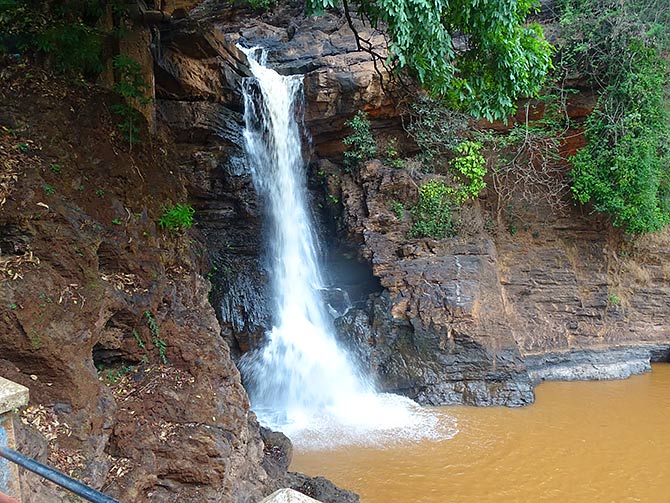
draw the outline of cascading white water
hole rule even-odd
[[[245,49],[254,78],[245,79],[243,92],[245,108],[245,145],[255,185],[267,208],[268,228],[268,253],[273,294],[275,299],[273,328],[267,334],[267,342],[263,347],[246,355],[240,364],[254,408],[261,423],[287,432],[295,441],[297,437],[323,445],[323,431],[330,430],[329,443],[358,442],[368,438],[371,431],[388,432],[390,438],[401,429],[406,429],[405,436],[436,434],[431,427],[438,422],[410,400],[399,396],[375,394],[372,386],[355,368],[348,356],[336,343],[332,321],[327,314],[320,292],[323,286],[316,251],[316,239],[306,201],[306,177],[297,116],[302,95],[302,78],[298,76],[282,76],[265,66],[260,48]]]

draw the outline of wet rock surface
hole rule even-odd
[[[600,219],[571,210],[567,216],[552,216],[546,208],[532,208],[519,220],[519,210],[506,222],[487,223],[500,218],[489,197],[463,211],[460,237],[441,240],[408,239],[411,218],[407,210],[415,201],[423,175],[370,162],[354,177],[340,166],[347,121],[359,110],[368,111],[375,132],[403,138],[397,107],[385,92],[369,55],[358,51],[351,32],[341,16],[307,17],[300,6],[291,4],[262,15],[214,1],[204,3],[194,16],[221,31],[220,41],[268,48],[268,62],[284,74],[304,73],[306,128],[312,135],[312,158],[317,160],[312,188],[325,191],[329,198],[312,197],[325,215],[328,249],[340,249],[366,264],[378,286],[359,289],[354,279],[338,277],[353,287],[356,307],[337,320],[345,342],[359,358],[362,367],[373,374],[382,389],[404,393],[426,404],[522,405],[533,401],[532,386],[525,359],[532,365],[535,380],[541,360],[534,355],[549,352],[575,358],[574,366],[597,356],[582,349],[651,342],[667,339],[667,323],[663,236],[645,238],[635,245],[637,257],[625,251],[630,244]],[[221,292],[219,317],[235,355],[261,344],[271,318],[263,253],[263,210],[247,174],[240,148],[240,99],[234,92],[214,96],[201,84],[195,100],[166,93],[161,96],[166,116],[179,109],[170,121],[181,140],[182,169],[189,174],[189,192],[196,197],[208,246],[223,268],[211,273]],[[572,98],[566,109],[576,121],[582,120],[594,103],[589,93]],[[229,55],[217,60],[231,78],[222,88],[235,89],[242,74],[237,60]],[[622,367],[640,370],[646,365],[636,356]],[[392,209],[392,201],[402,201],[406,211],[399,218]],[[571,152],[580,146],[578,134],[562,147]],[[625,353],[613,351],[611,361],[628,358]],[[565,371],[564,378],[576,377],[578,372]],[[333,308],[335,317],[344,309]]]
[[[322,477],[309,477],[299,473],[295,473],[289,472],[286,477],[286,483],[290,488],[317,500],[324,503],[360,503],[359,496],[351,492],[337,488],[332,482]]]
[[[631,346],[619,346],[583,349],[575,349],[559,352],[549,352],[541,354],[527,354],[525,358],[531,378],[534,382],[546,380],[593,380],[624,379],[634,375],[651,371],[650,362],[668,361],[668,353],[670,344],[665,344],[643,344]]]
[[[495,267],[496,253],[492,240],[481,234],[466,238],[452,238],[439,241],[408,239],[409,223],[401,221],[393,212],[390,202],[405,195],[409,198],[414,184],[408,173],[371,161],[361,168],[359,181],[346,174],[341,175],[344,218],[349,232],[359,234],[363,241],[362,249],[385,290],[384,294],[370,301],[366,309],[352,310],[336,322],[340,330],[355,341],[353,351],[361,356],[367,370],[371,371],[382,389],[405,394],[424,404],[523,405],[533,401],[532,387],[517,345],[505,320],[502,294]]]

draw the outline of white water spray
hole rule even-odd
[[[259,48],[245,50],[254,77],[245,80],[243,92],[245,105],[245,145],[255,185],[267,208],[268,226],[268,250],[273,296],[275,300],[273,328],[268,332],[266,345],[243,357],[241,364],[254,409],[262,423],[285,432],[298,444],[331,445],[385,441],[398,437],[419,437],[452,435],[452,428],[439,432],[434,429],[439,420],[404,397],[375,394],[372,385],[355,369],[348,356],[336,343],[332,322],[327,313],[320,292],[323,287],[316,252],[316,238],[305,198],[307,191],[300,132],[296,118],[302,93],[302,78],[298,76],[283,76],[264,66],[263,55],[257,60]]]

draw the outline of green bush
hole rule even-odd
[[[432,179],[419,188],[419,199],[416,205],[412,208],[411,212],[413,219],[413,223],[410,233],[410,237],[431,237],[436,239],[440,239],[453,234],[454,228],[452,218],[452,199],[453,189],[447,186],[442,180],[436,179]]]
[[[134,104],[145,105],[149,103],[150,99],[146,96],[150,87],[143,78],[141,65],[131,58],[125,55],[118,55],[113,58],[113,66],[117,72],[117,80],[114,86],[114,90],[123,98],[123,102],[112,106],[112,111],[119,116],[122,120],[118,127],[127,136],[130,147],[134,144],[138,142],[139,134],[139,126],[142,116],[140,112],[134,107]]]
[[[635,235],[657,231],[670,222],[670,129],[667,50],[670,46],[669,9],[658,10],[655,3],[644,0],[589,0],[585,2],[563,0],[564,13],[562,21],[569,39],[564,52],[567,63],[591,76],[600,93],[596,108],[585,122],[584,133],[587,144],[570,159],[574,167],[571,172],[573,197],[582,204],[591,203],[596,210],[610,215],[614,224]]]
[[[353,130],[353,134],[344,138],[343,143],[351,147],[344,153],[344,158],[345,166],[350,170],[358,167],[361,163],[374,158],[377,154],[377,143],[371,132],[371,124],[365,112],[360,111],[349,121],[344,124]]]
[[[189,204],[178,204],[166,209],[158,220],[158,224],[161,229],[166,229],[171,231],[182,230],[192,227],[193,223],[193,217],[195,213],[195,209]]]
[[[0,0],[0,51],[17,51],[21,53],[33,53],[45,55],[53,64],[57,72],[72,73],[93,79],[99,74],[103,67],[102,49],[104,34],[97,27],[97,22],[104,12],[100,0],[73,0],[49,3],[39,3],[29,0]]]
[[[425,96],[420,96],[417,101],[412,103],[404,120],[406,130],[419,147],[419,157],[423,164],[423,172],[437,172],[448,167],[448,161],[468,128],[468,118],[464,115],[453,110],[443,101]]]
[[[485,157],[481,154],[482,144],[478,142],[468,141],[464,141],[457,146],[456,150],[459,156],[454,159],[452,163],[452,172],[458,184],[457,188],[453,189],[453,195],[457,203],[461,203],[467,200],[475,199],[486,186],[484,178],[487,173]]]

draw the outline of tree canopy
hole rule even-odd
[[[390,37],[388,63],[398,69],[406,69],[413,73],[422,85],[433,94],[448,100],[451,105],[475,116],[490,119],[503,119],[515,110],[517,98],[524,96],[531,96],[537,93],[551,64],[552,47],[543,37],[541,28],[536,24],[526,24],[527,16],[536,7],[536,0],[505,0],[497,1],[475,0],[306,0],[308,9],[314,12],[342,6],[349,20],[351,10],[375,28],[383,29]]]

